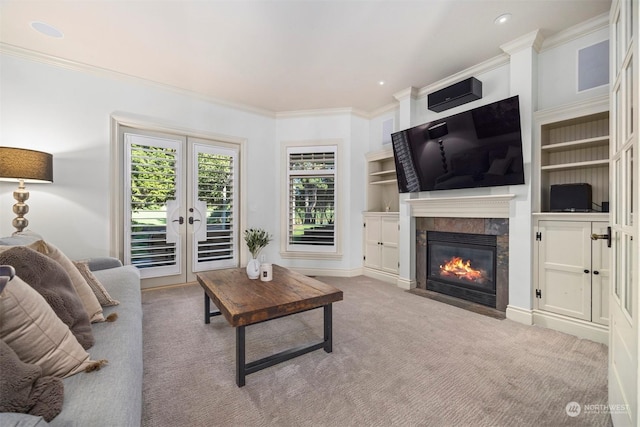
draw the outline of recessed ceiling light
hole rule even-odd
[[[381,86],[383,86],[385,83],[385,81],[381,80],[377,83]]]
[[[510,13],[506,13],[497,17],[494,21],[495,24],[499,25],[503,24],[507,22],[511,19],[512,15]]]
[[[55,38],[63,38],[64,34],[59,30],[49,24],[42,22],[38,21],[34,21],[29,25],[35,30],[44,35]]]

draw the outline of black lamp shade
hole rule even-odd
[[[9,147],[0,147],[0,180],[18,180],[22,179],[26,182],[53,182],[53,176],[52,155],[44,152],[26,149]]]

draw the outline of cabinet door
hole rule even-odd
[[[382,263],[381,258],[381,238],[380,234],[381,226],[381,216],[365,216],[365,227],[364,231],[365,241],[365,254],[364,267],[377,268],[377,269],[381,268]]]
[[[609,302],[610,280],[609,258],[611,249],[607,245],[607,240],[596,240],[591,242],[592,248],[592,321],[600,324],[609,325]],[[592,222],[592,233],[599,234],[607,234],[607,229],[608,223],[604,222]]]
[[[539,243],[539,262],[538,267],[539,287],[541,291],[541,297],[538,305],[540,309],[555,313],[589,321],[591,320],[591,242],[590,238],[591,228],[591,222],[547,221],[539,221],[539,230],[542,234],[542,239]]]
[[[380,226],[381,256],[381,269],[387,272],[398,274],[398,241],[399,235],[398,226],[399,222],[397,217],[382,217]]]

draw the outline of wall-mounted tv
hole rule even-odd
[[[424,191],[499,186],[525,184],[524,178],[519,103],[518,95],[506,99],[392,134],[392,138],[398,185],[400,193]]]

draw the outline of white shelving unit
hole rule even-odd
[[[537,161],[534,167],[534,175],[539,181],[533,184],[538,194],[536,212],[548,212],[550,187],[556,184],[587,183],[592,186],[592,201],[599,205],[609,199],[609,126],[608,97],[602,97],[595,100],[536,113],[537,131],[536,139],[537,145]]]
[[[392,148],[382,150],[369,153],[366,155],[367,165],[367,212],[399,212],[399,200],[395,167],[395,163]]]

